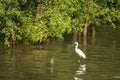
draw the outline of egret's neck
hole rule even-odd
[[[75,49],[79,48],[78,47],[78,44],[76,44]]]

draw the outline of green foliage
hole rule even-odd
[[[11,44],[11,40],[13,40],[17,42],[21,41],[27,43],[32,43],[41,42],[46,40],[49,38],[57,38],[61,39],[65,38],[62,36],[67,33],[67,34],[72,33],[73,30],[77,32],[81,32],[83,31],[83,27],[85,24],[87,22],[94,25],[99,26],[107,24],[108,26],[108,24],[114,28],[116,27],[116,22],[117,24],[120,20],[120,1],[118,0],[1,0],[0,3],[0,37],[5,40],[4,41],[5,45],[9,45]]]

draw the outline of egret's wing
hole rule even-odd
[[[81,57],[86,58],[86,55],[79,49],[76,50],[76,51]]]

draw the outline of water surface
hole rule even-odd
[[[44,49],[41,49],[41,45],[32,45],[28,46],[24,45],[18,45],[14,48],[16,49],[6,48],[0,48],[0,80],[120,80],[120,54],[120,34],[119,36],[118,32],[114,31],[108,32],[110,31],[105,31],[99,30],[96,34],[96,35],[94,39],[91,37],[88,38],[87,50],[85,52],[87,59],[85,60],[81,58],[81,60],[79,57],[74,51],[74,41],[66,41],[62,42],[58,41],[49,43],[43,44]],[[79,48],[84,49],[83,44],[82,46],[83,41],[81,39],[79,42]]]

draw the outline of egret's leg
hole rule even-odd
[[[80,63],[80,59],[78,59],[78,63]]]
[[[78,60],[79,64],[80,62],[81,55],[80,58]]]

